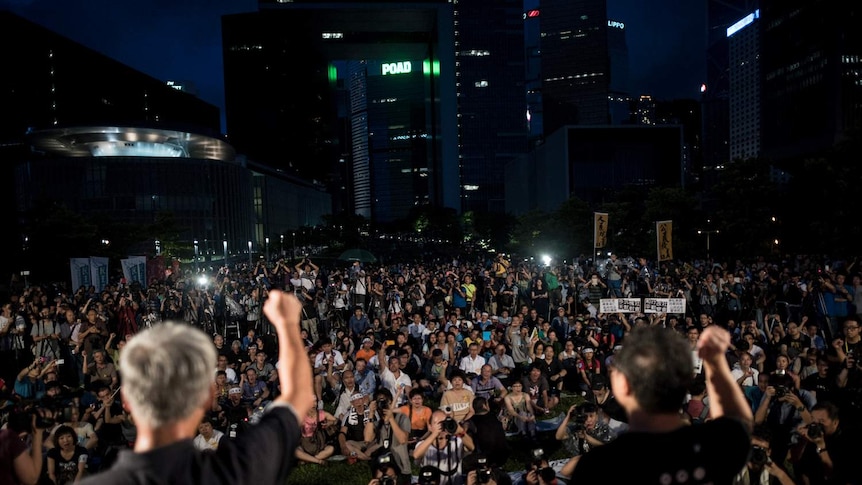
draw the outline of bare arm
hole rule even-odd
[[[299,420],[308,413],[311,407],[312,398],[314,394],[312,371],[300,334],[300,322],[301,304],[295,296],[274,289],[270,294],[264,306],[264,312],[272,325],[276,328],[279,345],[279,363],[278,370],[281,393],[273,402],[289,404]]]
[[[706,381],[708,393],[710,397],[710,417],[714,419],[723,416],[733,417],[743,422],[750,433],[753,419],[751,410],[740,387],[736,383],[732,376],[730,369],[724,356],[730,344],[730,333],[718,326],[709,326],[702,333],[697,345],[699,355],[703,360],[706,372]]]
[[[29,485],[34,485],[38,482],[42,469],[43,461],[42,456],[43,430],[36,428],[35,425],[36,415],[32,419],[33,436],[30,453],[22,453],[14,458],[14,475],[23,483]]]

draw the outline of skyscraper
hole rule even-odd
[[[702,98],[703,126],[703,163],[705,172],[730,160],[729,143],[730,116],[729,112],[730,84],[729,47],[727,29],[739,20],[757,9],[758,0],[709,0],[707,7],[708,20],[707,57],[707,79]]]
[[[608,124],[610,120],[608,101],[610,85],[610,69],[607,12],[605,0],[541,0],[540,38],[544,136],[567,124],[584,125]]]
[[[524,24],[521,0],[469,0],[455,3],[456,62],[459,117],[459,159],[461,178],[462,210],[501,212],[505,211],[503,168],[507,163],[525,154],[527,150],[527,133],[524,52]]]
[[[755,10],[728,27],[727,34],[729,45],[729,150],[730,160],[756,158],[760,156],[761,111],[760,30],[760,10]]]
[[[764,157],[774,161],[803,158],[824,153],[843,141],[859,136],[862,125],[862,30],[858,25],[862,7],[858,2],[794,1],[763,0],[761,4],[763,93],[762,152]]]
[[[227,131],[232,143],[251,158],[296,171],[302,176],[325,182],[336,197],[334,209],[367,215],[384,222],[404,217],[414,205],[425,204],[460,209],[452,5],[442,1],[329,3],[308,1],[287,3],[261,2],[259,12],[225,16],[223,23]]]

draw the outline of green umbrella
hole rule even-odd
[[[370,252],[364,249],[355,248],[353,249],[349,249],[345,251],[340,255],[338,259],[344,261],[358,261],[364,263],[373,263],[377,261],[377,258]]]

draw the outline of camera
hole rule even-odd
[[[389,407],[389,402],[385,399],[378,399],[377,402],[377,406],[379,410],[384,411],[382,410],[387,410]]]
[[[35,415],[35,426],[40,429],[45,429],[53,427],[56,423],[55,419],[50,416],[43,416],[39,409],[42,409],[37,407],[30,411]]]
[[[811,422],[807,427],[807,434],[809,438],[815,439],[819,438],[824,435],[825,430],[823,425],[818,422]]]
[[[767,464],[770,460],[767,451],[763,448],[759,446],[753,445],[751,451],[749,461],[753,464],[759,466],[763,466]]]
[[[379,480],[379,484],[382,485],[394,485],[396,484],[396,480],[395,478],[388,475],[383,475]]]
[[[483,484],[489,483],[493,476],[493,470],[487,466],[483,466],[483,467],[477,470],[476,473],[477,482]]]
[[[788,394],[791,390],[787,387],[782,385],[777,385],[779,386],[775,386],[775,394],[776,398],[781,398]]]
[[[574,431],[582,431],[586,430],[586,414],[579,409],[574,409],[570,414],[570,420],[573,425]]]
[[[444,431],[450,434],[455,434],[458,428],[458,424],[452,417],[448,417],[444,419],[441,425]]]

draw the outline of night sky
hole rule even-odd
[[[258,0],[142,0],[133,2],[125,0],[0,0],[0,8],[7,8],[22,16],[160,80],[193,81],[200,98],[219,107],[223,115],[224,101],[220,28],[222,15],[256,10]],[[659,99],[694,98],[698,96],[700,83],[705,81],[706,0],[608,0],[609,18],[626,23],[633,95],[650,94]]]

